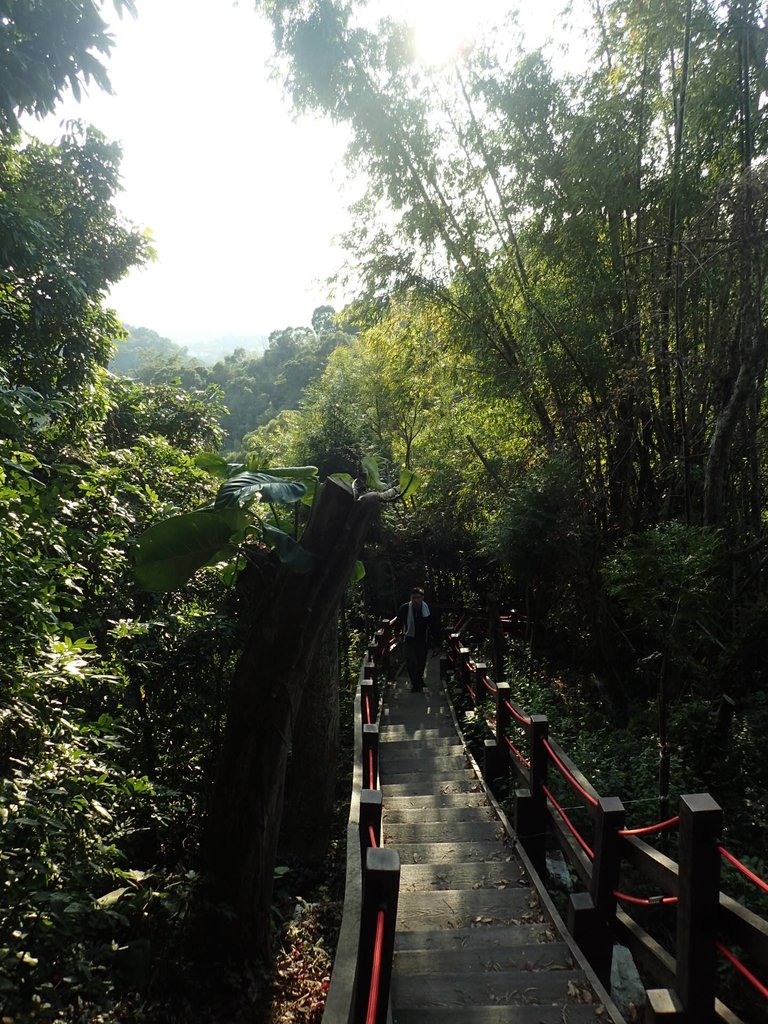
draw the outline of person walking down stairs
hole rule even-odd
[[[424,687],[424,676],[428,654],[432,641],[432,625],[429,607],[424,599],[424,590],[419,587],[414,587],[411,592],[409,601],[400,606],[395,619],[395,631],[402,634],[405,661],[411,684],[411,692],[421,692]]]

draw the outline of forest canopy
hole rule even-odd
[[[269,956],[274,872],[284,786],[291,803],[289,745],[301,743],[313,692],[328,710],[325,790],[333,805],[339,725],[339,659],[356,658],[369,627],[419,579],[437,607],[514,607],[520,627],[505,665],[523,700],[538,701],[611,790],[640,800],[709,788],[729,808],[728,829],[760,872],[768,861],[762,740],[768,720],[764,643],[768,629],[766,384],[767,32],[764,8],[751,0],[610,0],[591,6],[584,70],[571,73],[549,52],[523,49],[514,17],[442,65],[420,62],[405,24],[363,17],[364,4],[332,0],[260,0],[257,9],[273,28],[276,68],[295,107],[350,126],[349,162],[368,182],[344,245],[359,294],[341,310],[319,307],[311,324],[274,330],[264,352],[235,351],[211,367],[148,328],[125,330],[105,300],[111,285],[152,255],[146,234],[118,215],[120,148],[91,127],[74,126],[53,146],[20,133],[18,116],[52,109],[67,83],[108,85],[102,61],[111,46],[97,2],[62,4],[7,3],[0,73],[0,816],[0,1001],[17,1020],[162,1019],[165,1006],[194,1021],[206,980],[192,965],[204,932],[232,953],[234,918],[247,949]],[[173,588],[146,586],[140,553],[182,521],[210,525],[216,515],[220,539]],[[322,609],[322,627],[303,648],[289,627],[311,596]],[[254,715],[249,699],[289,693],[291,707],[278,722]],[[232,751],[254,735],[270,753],[239,775]],[[713,711],[726,693],[738,717],[724,752]],[[232,892],[206,883],[217,872],[234,876],[249,905],[232,914]],[[41,62],[42,26],[59,40],[61,61]],[[312,688],[303,669],[313,658],[322,667]],[[235,803],[253,802],[250,833]]]

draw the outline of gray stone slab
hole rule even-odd
[[[511,888],[502,890],[486,889],[404,892],[399,895],[396,929],[400,931],[428,931],[441,928],[500,926],[532,922],[541,917],[538,899],[530,890]]]
[[[507,1007],[536,1006],[558,1003],[565,1004],[569,994],[569,985],[586,986],[584,975],[579,971],[558,970],[554,971],[512,971],[415,975],[392,973],[392,1004],[401,1007],[463,1007],[468,1014],[465,1018],[468,1024],[474,1024],[476,1007],[490,1004]]]
[[[401,864],[423,864],[427,863],[440,864],[485,861],[506,861],[512,859],[512,853],[500,843],[495,842],[465,842],[398,844],[395,848],[400,856]]]
[[[506,927],[466,927],[454,929],[395,933],[395,950],[430,950],[466,949],[471,951],[479,949],[506,950],[519,946],[537,943],[548,943],[556,941],[555,931],[550,922],[532,924],[522,924]]]
[[[456,804],[452,806],[424,806],[415,808],[406,806],[390,807],[388,800],[383,807],[383,814],[385,823],[407,823],[475,821],[499,821],[490,805],[478,806],[462,804]]]
[[[429,766],[425,766],[419,770],[403,771],[390,771],[384,763],[381,767],[382,785],[398,785],[407,784],[412,781],[428,781],[434,786],[449,784],[462,781],[478,783],[477,777],[473,770],[466,768],[458,768],[453,771],[431,770]]]
[[[447,864],[401,864],[400,892],[406,892],[434,889],[523,888],[529,887],[529,881],[519,861],[476,862]]]
[[[541,943],[536,942],[504,947],[485,947],[420,950],[402,950],[395,953],[395,968],[400,975],[435,973],[439,974],[514,971],[523,972],[573,970],[575,965],[569,948],[565,942]]]
[[[505,835],[503,827],[499,821],[459,821],[392,823],[388,821],[384,829],[387,845],[395,846],[420,842],[438,843],[445,842],[486,841],[491,842],[497,839],[501,841]]]
[[[454,807],[460,808],[479,807],[490,809],[487,799],[478,784],[473,791],[442,793],[436,794],[432,793],[422,794],[398,795],[393,792],[393,787],[387,787],[385,808],[393,809],[398,808],[420,810],[431,812],[433,810]]]
[[[569,1001],[565,1007],[561,1002],[547,1006],[535,1005],[520,1006],[501,1005],[472,1007],[470,1012],[467,1006],[457,1007],[436,1006],[432,1007],[392,1007],[393,1024],[592,1024],[609,1020],[599,1004],[586,1005]]]

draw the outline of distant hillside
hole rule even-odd
[[[212,365],[230,353],[238,349],[254,353],[263,353],[268,344],[268,334],[251,334],[247,335],[225,334],[213,339],[205,338],[186,339],[185,346],[191,355],[208,365]]]
[[[125,326],[130,336],[119,344],[118,352],[110,364],[111,371],[151,384],[162,384],[176,381],[189,391],[202,391],[215,385],[227,410],[220,421],[226,432],[224,443],[225,450],[241,450],[247,434],[264,425],[284,410],[296,408],[307,385],[322,374],[330,354],[336,347],[350,344],[351,334],[339,326],[335,311],[329,306],[320,306],[313,312],[311,327],[291,327],[271,332],[266,342],[256,335],[247,339],[229,336],[228,344],[238,341],[247,341],[249,345],[238,344],[215,362],[207,365],[197,349],[193,352],[150,329]],[[214,345],[225,342],[223,338],[209,344],[211,352]]]
[[[165,366],[170,363],[181,369],[201,365],[211,366],[236,350],[258,355],[264,352],[269,342],[268,336],[263,334],[244,335],[228,334],[213,338],[201,338],[179,343],[161,335],[152,329],[123,324],[130,336],[124,341],[119,342],[117,353],[108,367],[115,373],[130,376],[144,375],[159,363]]]
[[[129,335],[127,339],[119,342],[116,353],[109,365],[109,369],[114,373],[127,376],[135,377],[150,370],[155,365],[173,363],[182,366],[190,365],[195,361],[190,355],[186,347],[180,345],[150,329],[143,327],[135,327],[125,324],[124,326]]]

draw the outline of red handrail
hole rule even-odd
[[[373,751],[371,748],[368,753],[369,753],[369,775],[368,782],[369,782],[368,789],[374,789],[374,756]]]
[[[373,962],[366,1020],[366,1024],[375,1024],[377,1014],[379,993],[380,977],[381,972],[385,914],[384,909],[379,909],[377,917],[377,923],[374,947]]]
[[[530,717],[524,715],[517,711],[513,705],[508,701],[506,700],[503,702],[511,714],[520,724],[525,726],[530,725]]]
[[[581,836],[573,825],[568,816],[564,810],[551,793],[547,787],[542,784],[542,789],[550,801],[558,811],[569,829],[584,851],[586,852],[590,859],[594,859],[594,853]]]
[[[768,988],[762,983],[724,946],[720,943],[716,943],[716,948],[753,986],[764,998],[768,999]]]
[[[373,825],[368,825],[370,845],[372,849],[376,849],[378,845],[376,839],[375,830]]]
[[[487,676],[483,676],[481,680],[484,685],[489,692],[495,695],[497,692],[496,688],[489,681]]]
[[[542,742],[545,748],[565,778],[577,792],[581,794],[592,806],[597,806],[598,800],[593,796],[580,784],[555,753],[548,741],[544,738]]]
[[[743,875],[766,893],[768,893],[768,884],[743,864],[734,856],[721,845],[718,849],[719,853]]]
[[[517,758],[529,770],[531,766],[530,761],[529,761],[524,757],[512,742],[509,737],[505,735],[504,740]]]
[[[644,906],[671,905],[678,903],[678,897],[674,896],[658,896],[645,898],[632,896],[622,892],[614,890],[613,894],[618,900]]]
[[[661,831],[679,824],[680,819],[679,815],[650,826],[628,829],[622,829],[618,831],[619,835],[627,837],[632,836],[637,836]]]

